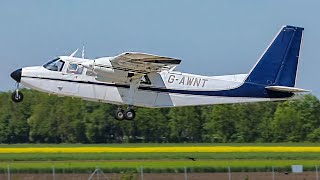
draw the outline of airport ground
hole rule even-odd
[[[273,180],[273,174],[269,172],[235,172],[231,174],[231,180]],[[297,174],[293,173],[276,172],[274,175],[274,179],[281,180],[316,180],[316,176],[315,172],[306,172]],[[207,179],[216,180],[229,180],[229,173],[215,173],[188,173],[187,177],[188,180],[209,180]],[[143,179],[148,180],[185,180],[185,175],[182,173],[146,173],[143,175]],[[34,180],[53,179],[52,174],[28,174],[22,173],[20,174],[12,174],[10,179]],[[66,179],[71,180],[88,180],[91,174],[81,173],[72,173],[68,174],[56,174],[54,180],[64,180]],[[133,180],[138,179],[142,179],[139,173],[137,174],[133,174],[125,176],[125,175],[117,173],[104,174],[108,177],[107,178],[103,178],[103,176],[98,177],[100,178],[95,177],[92,179],[109,179],[107,180],[131,179]],[[0,179],[6,179],[8,178],[6,174],[0,174]]]
[[[0,145],[0,179],[6,178],[9,170],[14,179],[25,179],[21,177],[31,177],[29,179],[44,179],[44,176],[52,176],[53,171],[58,179],[62,179],[66,176],[70,179],[87,179],[93,171],[97,168],[101,169],[109,178],[116,179],[120,179],[125,176],[129,176],[133,179],[138,179],[142,170],[145,179],[183,179],[185,170],[187,171],[188,179],[229,179],[229,167],[232,174],[232,179],[272,179],[272,167],[274,170],[274,175],[283,179],[315,179],[316,174],[315,171],[317,166],[320,166],[320,143],[282,143],[242,144],[229,144],[110,144],[96,144],[90,145],[76,144],[62,144],[58,145],[46,144],[32,144]],[[291,173],[291,165],[303,165],[305,173],[299,174],[295,174]]]

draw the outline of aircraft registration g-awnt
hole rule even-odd
[[[12,95],[12,100],[20,103],[23,99],[23,95],[19,90],[19,83],[29,88],[56,95],[78,97],[88,100],[114,104],[119,105],[115,115],[116,120],[133,120],[135,116],[134,106],[159,108],[164,107],[170,107],[204,105],[251,102],[272,101],[286,100],[291,98],[297,93],[302,92],[306,92],[306,90],[295,87],[296,79],[304,28],[291,26],[283,26],[272,41],[253,68],[248,74],[241,74],[218,76],[205,76],[179,72],[174,70],[176,66],[180,64],[181,60],[173,58],[144,53],[132,52],[126,52],[113,57],[105,57],[94,59],[87,59],[74,57],[76,51],[69,56],[60,56],[48,62],[42,66],[26,67],[12,72],[11,76],[17,83],[17,89]],[[128,105],[128,107],[123,110],[120,105]]]

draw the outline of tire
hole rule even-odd
[[[134,110],[132,109],[127,109],[124,114],[125,118],[125,119],[130,121],[134,119],[136,115]]]
[[[23,95],[20,91],[16,92],[17,91],[13,92],[11,97],[12,99],[12,101],[16,102],[14,103],[19,103],[23,101],[24,96]]]
[[[116,109],[115,115],[115,119],[120,121],[124,120],[125,117],[124,112],[122,109],[118,109],[117,111]]]

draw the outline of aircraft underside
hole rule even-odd
[[[61,96],[67,96],[78,97],[87,100],[107,103],[119,105],[122,104],[129,104],[131,99],[132,98],[133,106],[154,108],[173,107],[187,106],[204,105],[239,103],[251,102],[270,101],[284,100],[285,98],[265,98],[243,97],[214,96],[210,95],[201,95],[185,94],[164,92],[160,92],[156,90],[158,88],[151,88],[154,90],[147,90],[139,89],[135,92],[133,97],[131,97],[129,91],[131,90],[127,87],[117,87],[113,84],[100,83],[96,84],[92,83],[83,83],[61,82],[57,80],[40,79],[36,78],[29,78],[25,77],[21,79],[24,86],[51,94],[55,94]],[[59,86],[63,89],[55,88]],[[51,84],[45,86],[42,84]],[[165,91],[162,88],[161,91]],[[56,89],[56,91],[52,90]]]

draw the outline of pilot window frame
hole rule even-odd
[[[53,71],[60,72],[62,71],[65,64],[65,61],[64,61],[59,58],[56,58],[44,64],[43,67],[48,70]]]

